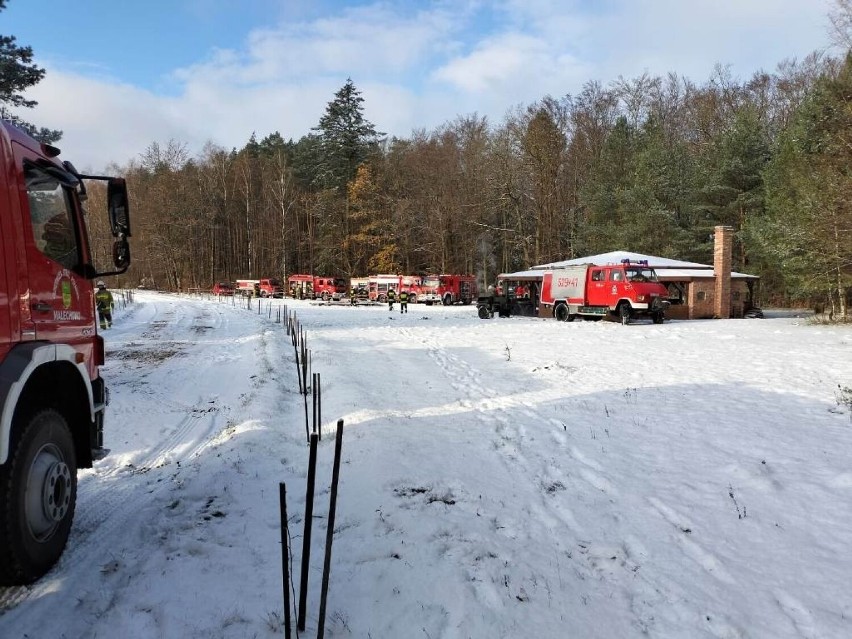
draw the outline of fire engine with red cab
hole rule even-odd
[[[448,274],[440,275],[425,275],[422,280],[422,292],[418,300],[428,305],[439,302],[445,305],[450,305],[460,303],[467,305],[477,298],[478,292],[476,277],[472,275]]]
[[[319,298],[325,301],[333,300],[338,301],[347,295],[347,284],[345,279],[340,277],[316,276],[309,274],[295,274],[288,277],[288,289],[292,298],[315,299]]]
[[[13,125],[0,121],[0,354],[0,586],[32,583],[52,568],[67,544],[76,506],[78,468],[87,468],[108,453],[103,444],[104,415],[108,394],[98,368],[104,363],[104,341],[97,331],[92,279],[124,273],[130,262],[128,238],[131,234],[127,189],[123,178],[80,174],[70,162],[58,160],[59,148],[38,142]],[[111,270],[99,271],[95,265],[82,203],[87,199],[86,180],[106,182],[106,204],[113,241]]]
[[[280,298],[284,298],[284,290],[279,279],[273,278],[265,278],[261,279],[238,279],[235,283],[235,290],[245,297]]]
[[[550,307],[554,318],[560,321],[572,321],[577,317],[602,317],[610,314],[620,318],[624,325],[637,316],[648,316],[656,323],[662,323],[669,304],[667,288],[658,279],[655,270],[648,266],[647,260],[639,261],[624,260],[620,263],[602,266],[594,265],[579,265],[544,271],[540,303],[542,307]]]

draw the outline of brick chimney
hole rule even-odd
[[[716,226],[714,244],[714,273],[715,277],[714,298],[714,313],[716,318],[729,318],[731,314],[731,277],[732,255],[733,228],[728,226]]]

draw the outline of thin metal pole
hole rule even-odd
[[[318,409],[317,400],[318,402],[317,393],[317,375],[315,372],[312,376],[312,384],[311,388],[312,392],[312,432],[317,434],[317,407]]]
[[[301,570],[298,617],[297,626],[300,631],[305,631],[306,601],[308,585],[313,509],[316,468],[317,445],[318,437],[314,434],[310,438],[310,448],[306,495],[305,514]]]
[[[339,419],[337,425],[333,471],[327,527],[325,555],[322,578],[321,597],[318,625],[317,639],[324,639],[324,624],[326,612],[327,595],[329,580],[336,506],[343,433],[343,419]]]
[[[322,422],[321,397],[321,380],[320,373],[316,373],[317,403],[317,420],[318,426],[317,430],[320,442],[322,439],[322,432],[321,428]]]
[[[290,594],[289,584],[290,580],[289,569],[289,548],[287,528],[286,484],[280,481],[279,486],[280,512],[281,524],[282,572],[283,589],[285,613],[285,639],[291,639],[291,617]]]

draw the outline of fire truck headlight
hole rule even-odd
[[[646,296],[644,295],[638,295],[637,298],[637,302],[645,302],[646,298]]]

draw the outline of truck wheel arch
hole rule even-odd
[[[83,421],[94,423],[96,410],[92,389],[85,366],[76,362],[76,351],[68,345],[59,344],[31,343],[17,346],[4,361],[0,378],[0,400],[2,407],[0,418],[0,464],[4,464],[8,459],[11,449],[13,427],[31,402],[30,397],[37,398],[40,403],[45,403],[43,398],[57,397],[55,402],[48,401],[45,405],[61,408],[74,437],[78,462],[81,467],[91,466],[91,446],[88,429],[75,428],[74,425]],[[56,388],[63,388],[63,396],[56,393]],[[76,402],[68,398],[79,398]]]

